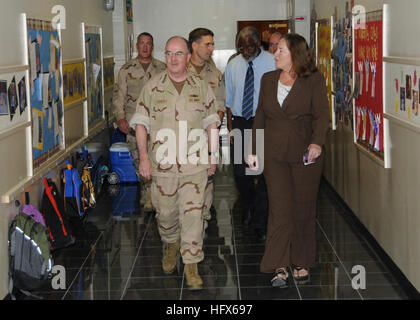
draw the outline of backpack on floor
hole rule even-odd
[[[82,202],[84,210],[85,211],[94,208],[96,204],[96,200],[94,188],[92,181],[91,176],[90,168],[88,164],[86,164],[83,168],[81,172],[82,188]]]
[[[79,171],[70,164],[69,161],[66,161],[67,168],[64,171],[64,180],[63,178],[64,186],[64,202],[66,213],[71,217],[83,217],[85,212],[84,213],[82,202],[82,181],[80,177]]]
[[[33,205],[29,203],[29,193],[27,192],[25,192],[25,204],[22,210],[22,214],[23,213],[31,217],[32,217],[32,219],[39,223],[40,223],[45,227],[46,227],[45,220],[44,222],[44,218],[42,215]]]
[[[45,187],[42,199],[42,209],[41,211],[44,217],[49,233],[50,248],[54,250],[69,246],[75,242],[68,225],[67,215],[64,209],[64,202],[54,182],[47,178],[43,178],[44,186]]]
[[[105,176],[107,175],[109,171],[109,167],[108,162],[103,156],[100,156],[94,165],[91,169],[91,176],[95,194],[98,197],[101,191]]]
[[[48,232],[46,227],[36,221],[30,216],[20,212],[14,219],[11,224],[9,231],[9,247],[10,253],[9,278],[9,293],[13,299],[13,288],[17,288],[27,295],[32,295],[25,291],[31,291],[39,288],[46,284],[48,278],[52,271],[53,261],[50,252]]]
[[[81,180],[82,181],[80,195],[80,201],[83,212],[85,212],[92,208],[94,208],[96,204],[96,198],[91,176],[91,170],[93,166],[92,160],[86,148],[84,148],[82,153],[76,155],[76,160],[73,166],[78,172]]]

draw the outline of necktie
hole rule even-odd
[[[243,98],[242,107],[242,116],[247,120],[252,117],[253,111],[253,107],[254,85],[254,72],[252,66],[254,64],[250,60],[249,65],[249,66],[247,70],[245,81]]]

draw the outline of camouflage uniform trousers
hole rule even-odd
[[[208,221],[211,219],[211,212],[210,210],[213,202],[214,196],[214,185],[213,176],[208,178],[208,181],[205,189],[204,196],[204,201],[203,218],[206,222],[206,226]]]
[[[168,243],[174,243],[180,240],[180,251],[184,264],[198,263],[204,259],[204,253],[202,249],[204,233],[204,226],[202,213],[203,209],[204,193],[207,183],[207,169],[195,174],[184,176],[167,176],[169,177],[155,176],[152,177],[152,201],[153,205],[156,209],[156,217],[159,233],[163,242]]]
[[[137,146],[136,139],[133,135],[129,134],[128,136],[127,134],[127,141],[133,160],[137,175],[139,178],[141,194],[140,195],[140,202],[144,207],[148,209],[152,209],[151,196],[151,180],[147,181],[141,178],[140,174],[139,173],[139,155]]]

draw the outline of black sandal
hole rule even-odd
[[[294,266],[293,271],[293,276],[296,281],[308,281],[309,279],[309,270],[310,269],[297,266]],[[307,272],[307,274],[303,276],[296,276],[294,275],[294,271],[296,271],[298,272],[302,270],[306,270]]]
[[[274,278],[271,281],[272,286],[274,287],[281,288],[285,288],[287,287],[287,283],[288,275],[283,269],[279,268],[278,270],[277,268],[274,274]],[[284,279],[283,277],[284,275]]]

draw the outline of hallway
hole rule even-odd
[[[136,186],[122,186],[117,197],[105,192],[100,198],[97,206],[89,215],[83,231],[75,232],[77,242],[71,247],[60,250],[55,254],[55,265],[65,266],[66,287],[55,291],[50,285],[36,294],[48,300],[236,300],[266,300],[289,299],[297,300],[318,299],[334,300],[339,299],[411,299],[397,275],[389,269],[351,217],[351,215],[326,183],[322,182],[318,205],[317,229],[318,267],[311,269],[310,283],[298,284],[290,276],[288,289],[273,289],[270,284],[271,274],[259,273],[259,263],[264,251],[264,244],[257,239],[251,227],[243,227],[240,212],[235,204],[237,196],[230,167],[226,166],[215,177],[215,214],[209,223],[204,242],[205,260],[199,264],[199,272],[204,282],[203,290],[194,293],[187,289],[181,258],[174,274],[169,276],[162,273],[161,262],[163,249],[153,215],[140,212],[121,215],[118,211],[136,211],[137,198],[129,204],[130,194],[137,194]],[[357,275],[351,269],[357,265],[364,266],[366,273],[366,289],[353,290],[351,279]]]

